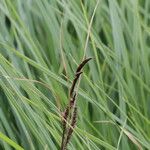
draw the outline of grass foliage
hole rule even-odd
[[[68,102],[68,90],[74,77],[75,70],[84,56],[93,58],[84,69],[80,85],[77,103],[78,113],[77,125],[74,131],[68,146],[68,150],[132,150],[136,149],[143,150],[150,149],[150,42],[150,0],[54,0],[0,0],[0,149],[13,150],[11,149],[26,150],[55,150],[60,149],[62,134],[61,112],[63,112]]]

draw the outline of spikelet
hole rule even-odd
[[[67,149],[67,145],[69,142],[71,138],[71,136],[73,132],[73,130],[75,127],[77,119],[77,114],[76,99],[77,93],[75,91],[75,87],[77,83],[78,79],[79,81],[80,76],[83,72],[81,71],[84,66],[88,61],[92,59],[93,58],[88,58],[84,60],[83,60],[79,66],[78,67],[76,71],[74,79],[72,83],[72,85],[70,89],[69,96],[69,103],[66,108],[62,116],[63,120],[62,119],[63,129],[63,133],[62,138],[61,149],[59,150],[65,150]],[[71,126],[68,125],[67,122],[70,123]]]

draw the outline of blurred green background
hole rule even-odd
[[[146,150],[150,149],[150,0],[48,0],[0,0],[0,149],[9,150],[17,149],[20,150],[56,150],[60,148],[62,134],[61,113],[65,108],[68,102],[68,91],[74,76],[77,67],[80,63],[84,56],[94,58],[85,66],[80,85],[77,103],[78,111],[78,118],[76,127],[70,142],[68,146],[68,150]]]

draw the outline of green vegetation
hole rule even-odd
[[[83,59],[91,57],[93,58],[84,68],[81,78],[79,88],[75,89],[78,91],[77,103],[77,123],[68,146],[68,150],[145,150],[150,149],[150,0],[49,0],[0,0],[0,149],[9,150],[15,149],[20,150],[60,150],[63,131],[62,124],[62,115],[68,103],[68,95],[74,76],[76,69]]]

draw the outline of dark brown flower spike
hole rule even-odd
[[[72,97],[75,86],[77,82],[77,81],[82,73],[83,72],[77,72],[73,81],[70,91],[70,97]]]
[[[88,58],[84,60],[79,65],[76,71],[74,80],[73,81],[70,89],[69,96],[69,102],[64,112],[62,117],[63,119],[62,124],[63,122],[63,133],[62,138],[61,149],[59,150],[66,150],[67,148],[67,144],[68,144],[70,139],[73,132],[73,128],[75,128],[77,118],[77,114],[76,99],[77,94],[75,90],[75,86],[76,86],[78,79],[79,81],[80,76],[82,73],[82,69],[87,62],[93,58]],[[66,124],[69,123],[70,125]]]
[[[93,58],[89,57],[91,58],[88,58],[83,61],[82,62],[78,67],[76,71],[76,73],[81,71],[81,70],[87,62],[91,60]]]

